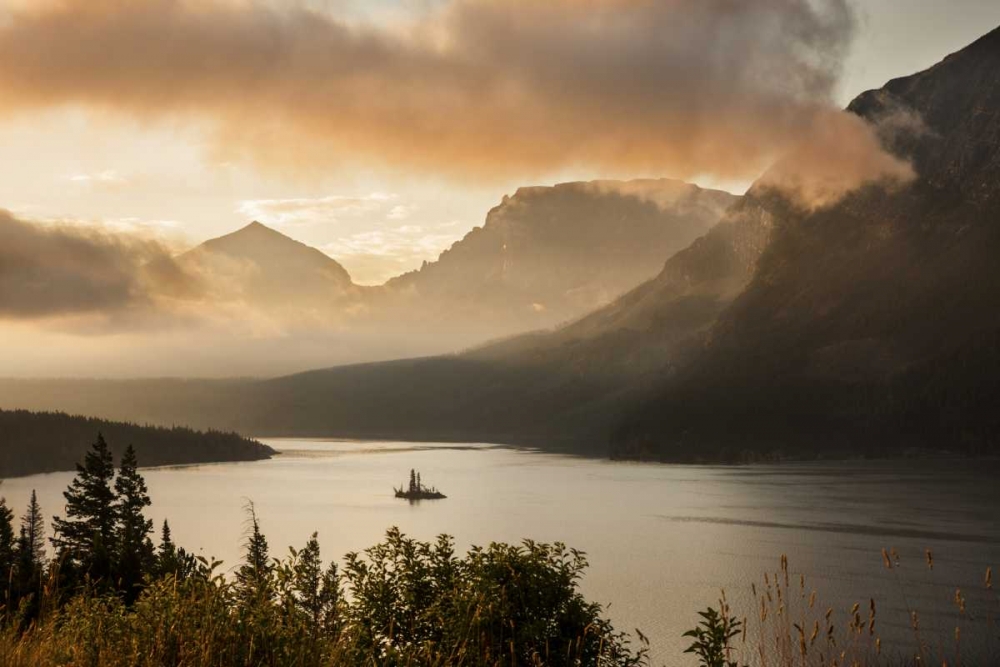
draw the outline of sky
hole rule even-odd
[[[170,80],[147,100],[131,100],[118,106],[113,99],[88,99],[63,81],[66,92],[9,106],[0,101],[0,206],[22,219],[104,225],[112,229],[154,234],[179,248],[235,230],[255,219],[319,248],[342,263],[359,284],[376,284],[431,259],[482,221],[487,210],[519,186],[606,177],[670,176],[739,192],[756,174],[683,165],[679,161],[613,160],[600,145],[589,155],[519,161],[515,153],[530,151],[531,144],[514,142],[502,168],[494,171],[466,158],[459,149],[444,151],[430,160],[392,158],[407,151],[407,123],[413,121],[416,132],[428,132],[422,109],[401,109],[397,128],[382,124],[370,129],[357,120],[344,131],[375,134],[401,131],[405,138],[380,144],[368,136],[353,153],[350,136],[331,145],[329,159],[311,155],[319,132],[255,137],[251,121],[240,127],[243,108],[199,110],[222,103],[198,97],[157,112],[160,94],[170,98]],[[1000,3],[983,0],[868,0],[853,5],[855,23],[848,37],[837,36],[832,49],[844,47],[834,81],[821,83],[834,103],[843,107],[857,92],[882,85],[889,78],[925,68],[1000,23]],[[347,25],[374,26],[389,36],[415,18],[428,16],[448,2],[312,2],[308,7]],[[379,85],[398,87],[436,65],[415,65],[411,73],[398,63]],[[135,79],[109,83],[111,98],[129,86],[142,87],[161,72],[138,71]],[[0,26],[26,7],[48,2],[0,0]],[[227,94],[245,95],[243,103],[253,109],[255,93],[252,76]],[[441,116],[454,111],[459,126],[468,110],[446,106],[448,90],[442,90]],[[302,2],[271,0],[275,12],[304,6]],[[67,63],[38,63],[55,79]],[[285,143],[281,153],[254,144],[274,141]],[[231,123],[236,136],[221,139],[219,126]],[[122,12],[121,4],[101,0],[109,13]],[[390,98],[393,93],[375,87],[369,93]],[[427,151],[428,143],[417,143],[413,152]],[[30,98],[37,90],[15,93]],[[489,143],[474,150],[489,151]],[[480,131],[472,122],[469,133]]]

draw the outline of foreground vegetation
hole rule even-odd
[[[6,584],[0,594],[0,665],[7,667],[293,667],[415,665],[496,667],[522,665],[629,667],[648,664],[648,641],[638,630],[639,644],[614,629],[600,606],[582,597],[577,586],[587,564],[583,554],[558,543],[493,544],[457,555],[452,538],[441,536],[433,544],[414,540],[391,528],[382,543],[324,566],[317,534],[282,558],[273,558],[252,504],[248,504],[245,556],[230,577],[221,572],[220,563],[193,556],[173,542],[168,522],[163,522],[158,547],[152,541],[153,526],[143,513],[151,503],[132,448],[127,448],[116,470],[108,444],[99,436],[67,491],[65,517],[54,517],[52,538],[46,540],[43,516],[34,494],[15,534],[13,513],[0,497],[0,567]],[[718,606],[701,612],[699,625],[688,633],[691,654],[705,667],[735,667],[743,665],[808,666],[963,664],[963,631],[998,637],[999,600],[993,590],[992,570],[986,569],[978,608],[966,608],[966,594],[955,590],[946,638],[927,632],[916,609],[906,606],[912,632],[910,646],[882,647],[885,623],[873,598],[846,610],[825,606],[781,557],[780,569],[752,586],[752,606],[736,614],[723,594]],[[895,576],[901,564],[898,553],[883,551],[885,570]],[[987,652],[966,653],[965,664],[980,664],[992,648],[987,639]],[[933,555],[928,550],[924,567],[934,570]]]
[[[559,544],[494,544],[457,555],[451,538],[443,536],[433,543],[414,541],[391,528],[384,541],[360,554],[347,554],[341,569],[335,563],[323,568],[317,535],[282,559],[273,559],[252,505],[248,506],[248,529],[244,560],[231,578],[219,572],[219,563],[196,558],[172,542],[168,523],[164,523],[158,548],[151,541],[152,524],[142,515],[150,501],[132,449],[127,450],[116,473],[109,447],[99,436],[66,494],[66,516],[53,519],[52,559],[46,558],[40,509],[34,501],[23,519],[19,539],[13,536],[12,513],[4,504],[0,522],[0,564],[10,584],[0,597],[4,629],[0,639],[0,663],[9,667],[59,665],[105,667],[158,665],[196,666],[445,665],[639,665],[646,657],[603,617],[601,607],[584,599],[576,587],[587,564],[583,554]]]

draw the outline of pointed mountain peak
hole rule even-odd
[[[318,251],[280,231],[255,220],[241,228],[229,233],[205,242],[203,246],[216,250],[225,250],[241,252],[253,247],[274,249],[280,247],[287,247],[291,252],[294,247],[304,251]]]
[[[203,255],[208,254],[223,255],[242,260],[248,260],[262,268],[268,268],[275,272],[275,276],[281,273],[292,274],[298,269],[321,271],[333,277],[345,286],[352,284],[350,277],[345,269],[338,262],[321,251],[257,221],[253,222],[231,233],[208,240],[188,253],[190,255]]]
[[[286,238],[291,238],[281,232],[262,223],[255,220],[227,236],[246,235],[254,235],[258,236],[269,235]]]

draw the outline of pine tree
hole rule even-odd
[[[21,525],[25,541],[23,559],[27,562],[31,563],[33,568],[41,567],[45,559],[44,517],[37,499],[36,491],[32,490],[30,501],[26,512],[21,519]]]
[[[409,490],[411,493],[415,492],[417,487],[415,471],[414,469],[411,469],[410,477]]]
[[[252,503],[247,508],[250,524],[250,534],[247,541],[244,563],[237,571],[236,578],[238,590],[245,602],[270,600],[273,596],[273,591],[271,578],[273,566],[270,559],[267,541],[260,529],[259,521]]]
[[[293,573],[293,586],[296,596],[296,604],[309,618],[313,628],[318,630],[321,619],[322,609],[322,600],[321,595],[323,579],[323,574],[317,533],[313,533],[305,547],[299,551],[294,562]]]
[[[172,539],[171,532],[168,521],[165,519],[162,526],[160,544],[157,555],[157,561],[158,569],[161,574],[177,574],[178,564],[177,553],[177,549]]]
[[[98,434],[97,439],[85,457],[83,465],[77,464],[77,474],[70,486],[63,494],[66,500],[66,518],[53,517],[54,536],[51,540],[61,561],[67,566],[70,572],[76,571],[90,576],[92,580],[107,582],[111,577],[116,528],[115,495],[111,485],[115,473],[112,455],[108,446],[102,435]]]
[[[143,513],[144,509],[151,505],[146,484],[137,469],[137,461],[133,447],[130,445],[122,457],[115,485],[117,497],[114,507],[117,521],[116,572],[120,588],[126,595],[126,600],[132,601],[138,592],[138,588],[145,574],[151,571],[154,563],[154,549],[149,537],[153,530],[152,520],[146,519]]]
[[[341,627],[342,620],[340,612],[343,598],[340,577],[336,562],[331,562],[324,573],[320,591],[320,601],[322,612],[322,631],[329,636],[339,634]]]
[[[172,538],[172,533],[168,521],[164,520],[161,531],[160,544],[155,556],[155,570],[158,575],[172,575],[181,580],[190,576],[197,570],[197,559],[183,548],[176,545]]]
[[[0,573],[2,585],[0,589],[0,607],[7,607],[3,602],[9,602],[12,590],[8,583],[13,581],[16,545],[13,524],[14,515],[11,509],[7,507],[5,498],[0,497]]]
[[[342,592],[337,565],[333,563],[324,571],[322,567],[321,555],[317,532],[313,534],[305,547],[297,552],[292,568],[292,586],[295,596],[295,605],[307,618],[314,638],[322,635],[329,636],[339,632]]]

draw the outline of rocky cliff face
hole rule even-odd
[[[772,217],[760,200],[748,196],[730,207],[717,225],[686,248],[671,256],[657,275],[604,307],[549,334],[519,337],[471,351],[466,357],[497,362],[544,364],[555,374],[571,370],[614,383],[628,383],[640,376],[673,371],[689,362],[701,350],[708,332],[719,316],[745,288],[754,272],[759,257],[768,244],[772,227]]]
[[[484,226],[471,232],[434,262],[388,283],[386,303],[400,307],[410,301],[428,318],[461,321],[462,317],[474,318],[492,327],[493,337],[562,323],[604,305],[659,272],[665,259],[706,232],[738,198],[730,194],[665,179],[644,181],[567,183],[551,187],[522,188],[489,212]]]
[[[662,180],[602,181],[522,188],[489,212],[484,226],[474,230],[433,262],[378,287],[357,287],[342,266],[328,256],[258,223],[205,243],[180,257],[178,263],[204,287],[205,298],[232,308],[255,310],[262,320],[290,330],[320,336],[335,331],[364,340],[365,354],[353,360],[380,359],[450,352],[507,336],[562,324],[606,304],[660,271],[665,259],[711,228],[738,196],[666,179]]]

